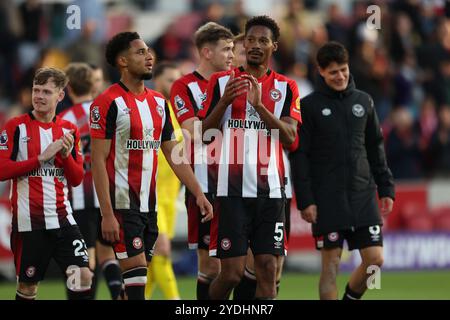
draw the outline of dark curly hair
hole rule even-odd
[[[349,62],[349,56],[348,52],[344,46],[340,43],[335,41],[330,41],[325,44],[321,47],[319,49],[316,55],[316,60],[318,65],[323,69],[328,67],[331,63],[335,62],[338,64],[344,64]]]
[[[263,16],[257,16],[253,17],[246,22],[245,27],[245,34],[246,36],[251,27],[256,26],[263,26],[268,28],[272,31],[273,41],[278,41],[280,34],[280,29],[278,25],[275,20],[266,15],[261,15]]]
[[[116,59],[119,53],[130,48],[130,44],[133,40],[140,39],[139,33],[135,32],[122,32],[117,34],[107,43],[106,48],[106,52],[105,54],[106,60],[111,66],[116,67]]]

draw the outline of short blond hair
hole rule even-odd
[[[93,83],[93,69],[86,63],[79,62],[75,62],[67,65],[65,69],[65,72],[67,76],[69,81],[69,85],[75,95],[80,96],[88,94],[92,91]]]
[[[227,28],[214,22],[208,22],[200,27],[195,33],[194,37],[195,41],[195,44],[198,49],[201,49],[204,45],[208,43],[215,44],[220,40],[224,39],[225,40],[233,40],[234,37],[232,32]]]

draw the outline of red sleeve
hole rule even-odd
[[[300,109],[300,100],[299,93],[297,85],[295,81],[290,80],[288,83],[287,90],[288,90],[286,99],[283,108],[282,112],[281,117],[286,116],[290,117],[297,121],[299,123],[303,122],[302,121]]]
[[[80,184],[83,180],[84,175],[83,164],[83,155],[81,149],[81,142],[79,132],[75,125],[71,128],[75,129],[74,134],[75,139],[74,146],[70,155],[65,159],[63,161],[64,172],[69,185],[76,186]]]
[[[13,120],[8,121],[4,129],[0,131],[0,181],[8,180],[17,177],[22,176],[34,169],[40,166],[40,162],[38,160],[38,156],[36,156],[27,160],[18,162],[16,160],[18,147],[19,133],[17,123]]]
[[[195,116],[195,106],[194,108],[195,101],[193,101],[189,92],[189,89],[182,81],[176,80],[172,86],[170,96],[170,101],[179,124],[181,125],[183,122]]]
[[[115,131],[115,127],[117,114],[117,106],[113,100],[108,99],[102,94],[94,100],[90,107],[90,133],[92,138],[105,139],[111,139]]]
[[[207,98],[203,105],[203,108],[199,111],[197,115],[199,119],[203,119],[207,117],[207,116],[214,108],[220,99],[221,95],[220,94],[220,89],[218,81],[217,82],[219,73],[214,73],[211,77],[208,83],[207,91],[206,92]]]
[[[299,134],[297,130],[294,142],[288,147],[286,148],[289,152],[293,152],[294,151],[298,148],[299,144]]]

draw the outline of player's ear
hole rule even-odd
[[[278,42],[273,42],[273,52],[277,51],[278,47]]]
[[[204,46],[201,50],[201,52],[202,56],[203,56],[208,59],[211,59],[212,55],[212,51],[208,46]]]
[[[319,73],[322,77],[325,77],[325,69],[320,67],[321,66],[317,66],[317,69]]]
[[[125,56],[123,55],[118,55],[116,62],[118,67],[122,67],[123,68],[127,67],[128,63],[127,65],[127,60]]]
[[[58,102],[60,102],[64,99],[65,95],[65,93],[64,89],[61,89],[58,96]]]

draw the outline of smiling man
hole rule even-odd
[[[51,258],[55,259],[61,269],[67,276],[71,276],[76,272],[80,277],[73,282],[67,281],[69,299],[89,299],[92,274],[88,267],[88,254],[84,240],[72,214],[72,209],[68,199],[67,187],[79,185],[83,179],[83,158],[80,146],[80,137],[77,127],[71,123],[56,116],[56,106],[64,97],[64,90],[68,80],[64,72],[54,68],[42,68],[37,71],[33,80],[32,97],[33,110],[27,114],[11,119],[1,133],[0,146],[0,181],[12,179],[11,202],[13,216],[12,221],[11,248],[13,252],[18,281],[16,296],[16,300],[35,300],[39,282],[44,279],[45,273]],[[77,271],[71,267],[77,266]]]
[[[208,94],[204,109],[199,112],[204,132],[211,128],[222,129],[222,141],[217,176],[217,204],[218,210],[212,223],[211,234],[210,255],[219,257],[222,270],[219,275],[212,283],[209,291],[212,299],[226,299],[244,275],[247,251],[250,246],[255,258],[255,272],[257,283],[255,298],[260,299],[274,299],[276,295],[277,256],[285,255],[286,248],[285,219],[285,159],[283,155],[283,146],[288,147],[295,141],[297,123],[301,121],[298,88],[294,81],[269,69],[268,65],[273,52],[277,50],[280,31],[276,22],[268,16],[256,16],[247,21],[245,29],[244,47],[246,51],[246,64],[230,71],[217,73],[212,76],[207,90]]]
[[[168,108],[163,95],[144,86],[144,81],[152,77],[153,58],[148,47],[136,32],[124,32],[116,35],[108,43],[106,49],[107,62],[118,69],[121,75],[120,81],[106,89],[91,105],[90,129],[92,141],[92,172],[102,214],[102,234],[104,239],[112,243],[123,273],[123,279],[128,299],[144,300],[144,291],[147,280],[147,262],[150,262],[158,232],[156,211],[156,179],[158,151],[160,146],[169,164],[180,180],[193,194],[205,221],[211,219],[213,214],[211,205],[205,197],[187,161],[175,164],[171,157],[172,150],[176,147],[177,143],[174,136]]]
[[[383,139],[373,101],[367,93],[357,90],[349,69],[348,53],[344,46],[336,42],[329,42],[319,49],[316,58],[320,76],[317,90],[302,100],[302,111],[303,123],[300,129],[300,145],[296,152],[291,154],[293,181],[298,207],[304,220],[311,223],[317,249],[321,250],[322,268],[319,286],[320,299],[337,299],[338,295],[336,281],[344,240],[348,242],[349,250],[358,249],[363,262],[352,274],[346,288],[344,299],[360,299],[367,288],[368,266],[381,266],[383,262],[381,219],[376,197],[377,191],[381,202],[381,213],[384,217],[392,211],[394,196],[394,180],[386,162]]]

